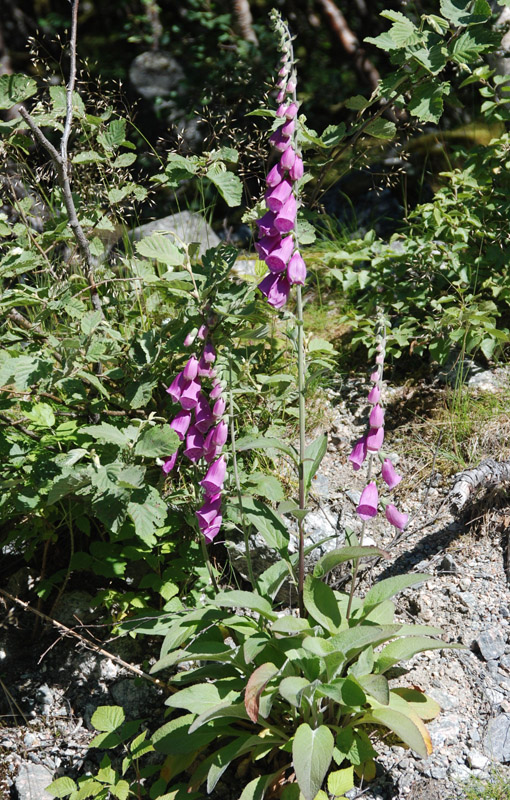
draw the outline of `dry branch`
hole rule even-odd
[[[253,28],[253,22],[249,0],[233,0],[233,6],[237,25],[243,39],[251,42],[258,47],[258,40],[255,32]]]
[[[452,513],[458,513],[464,506],[470,497],[480,486],[487,487],[495,486],[510,480],[510,461],[499,462],[492,459],[487,459],[481,463],[478,467],[458,473],[455,477],[455,483],[449,494],[449,502]]]

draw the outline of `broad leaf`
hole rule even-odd
[[[309,614],[321,625],[331,633],[336,633],[341,623],[341,618],[337,600],[332,589],[321,581],[308,575],[305,581],[303,599],[305,607]]]
[[[404,589],[417,584],[421,583],[430,578],[429,574],[418,573],[413,574],[401,575],[385,579],[375,584],[368,592],[365,597],[363,602],[364,612],[366,613],[372,608],[395,595]]]
[[[135,527],[135,533],[139,537],[149,546],[153,546],[155,542],[154,534],[155,530],[163,526],[167,512],[167,508],[165,502],[155,487],[147,486],[145,488],[133,491],[131,495],[131,500],[127,507],[127,513],[133,522]]]
[[[0,77],[0,109],[9,109],[13,106],[26,100],[37,92],[37,82],[32,78],[23,74],[17,74],[9,75],[5,74]]]
[[[319,559],[314,568],[313,575],[317,578],[322,578],[338,565],[356,559],[374,557],[379,557],[390,558],[389,554],[385,551],[375,546],[354,546],[350,547],[344,547],[327,553]]]
[[[205,177],[209,179],[215,186],[223,199],[229,207],[236,207],[240,205],[242,197],[242,183],[239,177],[233,173],[225,170],[218,164],[214,164],[206,173]]]
[[[277,674],[278,668],[272,663],[268,662],[258,667],[251,675],[246,686],[245,695],[245,706],[249,717],[255,723],[257,722],[259,713],[259,699],[262,692],[272,677]]]
[[[245,517],[256,529],[269,547],[276,550],[282,555],[286,555],[289,539],[289,532],[282,519],[272,508],[262,501],[248,496],[243,496],[242,501],[242,510]],[[233,505],[240,511],[239,505],[235,502]]]
[[[278,616],[274,611],[271,605],[268,601],[256,594],[248,591],[235,590],[233,591],[220,591],[213,600],[214,604],[220,607],[239,608],[248,608],[258,613],[262,616],[270,620],[276,620]]]
[[[377,118],[370,122],[365,129],[366,133],[375,138],[382,139],[393,139],[396,135],[396,126],[393,122],[381,118]]]
[[[218,719],[249,720],[244,703],[237,703],[233,704],[227,703],[222,703],[200,714],[192,723],[189,729],[189,733],[192,734],[201,727],[214,720]],[[210,725],[206,730],[210,730]]]
[[[239,451],[254,449],[270,450],[279,450],[290,456],[297,466],[299,460],[297,452],[294,447],[276,438],[256,436],[247,436],[240,439],[236,442],[236,449]]]
[[[231,703],[239,698],[240,693],[236,688],[232,688],[232,680],[225,680],[212,683],[203,683],[197,684],[184,688],[167,698],[165,704],[175,708],[183,708],[195,714],[201,714],[207,710],[211,710],[220,704]]]
[[[323,725],[313,730],[307,723],[303,723],[297,728],[292,747],[293,765],[300,790],[306,800],[314,800],[321,787],[330,765],[333,753],[334,745],[333,736],[329,728]]]
[[[170,456],[177,450],[180,444],[180,440],[175,431],[171,429],[169,425],[155,425],[145,430],[135,445],[135,454],[151,458]]]
[[[334,772],[331,772],[328,776],[328,791],[335,797],[343,796],[344,795],[353,788],[354,784],[353,775],[353,767],[352,765],[348,767]]]
[[[51,794],[53,797],[62,798],[69,795],[78,788],[75,782],[70,778],[66,776],[57,779],[44,789],[45,793]]]
[[[424,720],[431,720],[436,718],[439,714],[441,710],[440,704],[420,690],[409,687],[398,687],[391,690],[392,697],[396,695],[404,700],[419,717]],[[381,676],[373,676],[376,677],[383,677]]]
[[[170,721],[155,731],[151,738],[151,741],[156,751],[166,754],[182,755],[194,752],[207,745],[217,736],[217,731],[213,728],[208,728],[199,732],[194,732],[190,731],[190,726],[195,718],[195,714],[186,714]]]
[[[173,243],[169,237],[163,234],[154,233],[150,236],[142,239],[135,244],[135,248],[140,255],[153,259],[168,266],[181,266],[184,262],[184,253]]]
[[[125,714],[123,708],[120,706],[99,706],[93,714],[91,718],[91,723],[96,730],[104,732],[112,732],[118,729],[123,723],[125,719]]]
[[[390,643],[377,655],[376,662],[377,669],[381,673],[387,670],[395,664],[403,660],[408,660],[418,653],[435,649],[464,649],[463,645],[456,643],[452,643],[448,644],[439,640],[431,639],[422,635],[421,637],[410,637],[403,639],[398,639]]]
[[[398,711],[388,708],[380,708],[371,710],[369,714],[364,716],[359,722],[372,722],[383,725],[391,730],[406,744],[423,758],[427,758],[432,752],[432,746],[428,732],[422,722],[417,716],[413,719]]]
[[[128,446],[131,440],[129,436],[122,430],[108,423],[104,422],[99,425],[86,426],[81,429],[84,434],[89,434],[101,442],[114,444],[123,447]]]
[[[383,705],[388,705],[390,695],[388,682],[386,678],[382,675],[367,674],[367,675],[356,676],[356,679],[366,693],[374,698],[375,700]]]
[[[327,436],[324,432],[316,440],[306,447],[303,467],[305,487],[305,493],[308,494],[313,479],[322,461],[327,449]]]
[[[289,703],[294,706],[299,707],[301,702],[301,698],[303,690],[309,687],[310,683],[306,678],[298,676],[284,678],[280,683],[278,690],[282,697]]]

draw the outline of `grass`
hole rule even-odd
[[[510,800],[510,774],[505,775],[498,767],[491,770],[491,776],[489,780],[484,780],[477,778],[473,778],[468,781],[465,787],[465,794],[463,800]]]

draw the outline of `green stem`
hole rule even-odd
[[[305,425],[306,421],[305,410],[305,366],[303,310],[301,285],[297,285],[297,292],[298,364],[299,423],[299,465],[298,469],[299,485],[299,508],[302,512],[306,506],[304,471],[305,451]],[[305,611],[303,599],[304,585],[304,520],[301,514],[298,522],[299,544],[298,591],[300,616],[304,616]]]
[[[219,589],[215,578],[213,568],[210,560],[209,555],[206,544],[205,539],[201,531],[199,531],[199,535],[203,557],[208,570],[211,582],[215,592],[218,593]]]
[[[229,402],[230,432],[232,459],[234,478],[238,500],[244,539],[248,574],[252,587],[258,592],[257,582],[255,578],[251,556],[248,529],[246,523],[243,509],[242,496],[238,469],[236,449],[236,436],[234,418],[234,411],[232,385],[232,362],[230,353],[229,358]]]
[[[356,581],[360,559],[355,559],[353,562],[353,569],[348,604],[346,612],[346,616],[347,622],[350,618],[351,609],[353,600]],[[367,471],[367,485],[370,481],[372,472],[373,460],[373,453],[370,453]],[[359,544],[362,545],[365,533],[366,525],[366,520],[364,520],[362,524],[361,533],[359,540]]]

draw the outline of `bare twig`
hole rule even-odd
[[[479,486],[483,486],[487,487],[510,481],[510,461],[499,462],[492,459],[487,459],[481,463],[478,467],[461,472],[456,475],[455,483],[449,495],[450,508],[453,513],[457,513],[461,510],[468,500],[471,494],[474,493]]]

